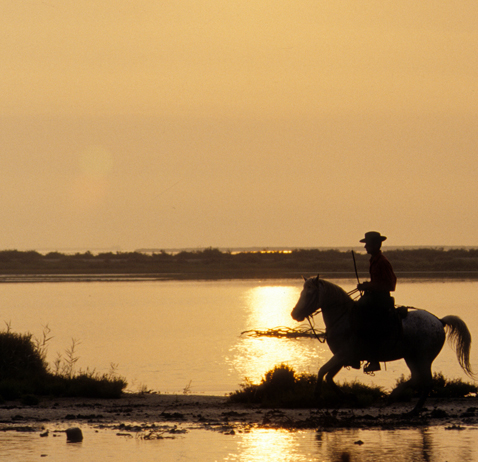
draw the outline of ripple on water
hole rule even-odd
[[[95,428],[88,426],[81,426],[85,439],[80,443],[67,443],[65,433],[50,431],[47,437],[40,437],[40,432],[0,432],[0,459],[12,462],[38,461],[42,456],[49,461],[66,461],[85,462],[110,460],[173,461],[187,460],[192,461],[288,461],[345,460],[375,462],[389,460],[396,462],[413,460],[417,462],[466,461],[478,461],[478,442],[476,431],[478,427],[462,427],[461,431],[456,429],[448,430],[444,427],[434,427],[404,430],[370,430],[352,429],[323,432],[310,430],[290,432],[283,430],[254,428],[249,431],[237,431],[231,434],[202,429],[190,429],[186,432],[178,431],[175,435],[165,431],[164,437],[147,438],[137,432]]]

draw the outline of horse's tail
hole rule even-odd
[[[469,359],[470,358],[471,336],[470,332],[464,321],[457,316],[449,315],[440,320],[444,324],[448,340],[451,345],[455,349],[458,361],[461,367],[468,376],[475,381],[476,377],[472,370]]]

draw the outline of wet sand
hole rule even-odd
[[[156,429],[162,435],[198,428],[214,430],[231,434],[256,427],[291,429],[319,429],[324,431],[345,428],[410,428],[439,425],[451,430],[458,430],[464,426],[478,424],[478,398],[446,399],[429,399],[423,412],[418,416],[411,417],[407,413],[413,408],[414,402],[401,403],[389,406],[375,406],[363,409],[274,409],[253,405],[230,403],[227,397],[195,395],[139,394],[126,394],[121,399],[111,400],[66,398],[44,399],[37,405],[25,405],[18,402],[10,402],[0,405],[0,431],[60,431],[65,428],[85,425],[139,434],[153,434]]]

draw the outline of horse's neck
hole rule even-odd
[[[346,294],[344,290],[332,283],[325,281],[321,281],[323,285],[322,304],[322,313],[326,327],[330,327],[340,320],[344,316],[349,313],[350,309],[353,305],[353,300]]]

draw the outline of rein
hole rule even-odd
[[[322,338],[320,338],[315,330],[311,321],[310,316],[308,316],[306,317],[308,321],[312,331],[315,337],[319,342],[320,343],[325,343],[326,339],[326,335]]]
[[[348,292],[347,291],[347,295],[351,297],[354,294],[358,292],[360,292],[361,295],[361,291],[357,288],[356,288],[352,290]]]

